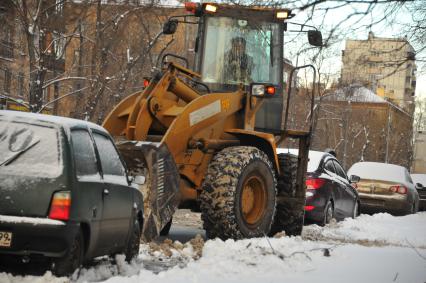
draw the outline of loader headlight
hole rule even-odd
[[[290,12],[291,11],[285,10],[281,10],[283,11],[278,11],[276,14],[276,18],[279,19],[285,19],[289,18]]]
[[[254,96],[264,96],[265,90],[265,86],[263,85],[252,85],[251,95],[252,94]]]
[[[212,4],[206,4],[204,8],[205,12],[210,13],[216,13],[217,9],[217,6]]]
[[[274,95],[276,91],[276,87],[272,85],[258,84],[252,84],[251,87],[251,95],[261,97],[270,96]]]

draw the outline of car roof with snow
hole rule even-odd
[[[426,186],[426,174],[411,174],[412,179],[414,183],[421,183],[425,188]]]
[[[68,128],[77,127],[88,127],[104,132],[108,132],[104,128],[94,123],[87,121],[70,118],[43,114],[17,111],[4,110],[0,110],[0,118],[4,117],[5,119],[10,120],[23,120],[23,119],[27,122],[34,121],[38,121],[50,123],[57,125],[63,126]]]
[[[359,162],[352,165],[348,171],[348,175],[357,175],[362,179],[375,180],[386,181],[400,183],[410,183],[410,177],[406,168],[405,167],[393,164],[376,162]]]
[[[309,159],[308,163],[307,172],[315,172],[318,168],[320,166],[321,160],[323,160],[326,156],[330,157],[335,158],[334,156],[326,152],[316,151],[310,150],[309,153]],[[286,153],[292,154],[298,156],[298,149],[290,148],[277,148],[277,154]]]

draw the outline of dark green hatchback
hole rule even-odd
[[[54,116],[7,111],[0,111],[0,255],[4,255],[21,257],[25,262],[41,255],[51,260],[54,273],[58,275],[70,274],[85,261],[98,256],[119,253],[124,253],[129,260],[138,254],[140,234],[143,223],[143,198],[141,192],[131,184],[126,168],[110,136],[104,128],[90,122]]]

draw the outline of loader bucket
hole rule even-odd
[[[142,191],[144,199],[144,223],[142,233],[142,237],[145,241],[149,241],[157,237],[162,229],[171,219],[179,204],[179,174],[174,160],[165,144],[151,142],[129,141],[117,142],[117,146],[125,160],[131,175],[134,177],[140,191]]]

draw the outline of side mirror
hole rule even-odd
[[[163,29],[163,34],[165,34],[170,35],[175,33],[177,29],[178,23],[178,21],[174,19],[172,20],[168,20],[165,24],[164,22]]]
[[[322,37],[322,35],[320,31],[316,30],[309,30],[308,33],[308,40],[311,45],[319,47],[323,46]]]
[[[358,183],[360,181],[360,177],[355,175],[351,175],[350,178],[350,182],[353,183]]]
[[[127,172],[126,178],[127,176],[127,181],[129,185],[134,181],[134,177],[130,175],[129,176]]]

